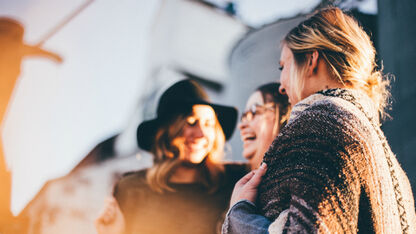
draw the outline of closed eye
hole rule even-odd
[[[189,117],[186,122],[188,122],[186,123],[190,126],[195,126],[197,122],[197,119],[192,117]]]

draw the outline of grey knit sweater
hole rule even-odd
[[[289,122],[272,144],[264,159],[268,166],[268,170],[259,188],[259,202],[261,213],[271,220],[275,220],[285,209],[287,216],[283,232],[294,233],[416,233],[416,218],[413,196],[408,179],[391,150],[380,128],[378,114],[369,98],[364,94],[358,91],[342,89],[333,89],[319,92],[303,100],[294,106]]]

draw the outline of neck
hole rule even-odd
[[[317,86],[314,93],[315,93],[322,90],[331,89],[341,88],[345,88],[345,86],[341,83],[336,81],[331,78],[329,78],[325,81],[320,83],[320,85],[317,85]]]
[[[342,83],[331,76],[325,63],[321,60],[319,60],[317,69],[312,75],[307,78],[306,78],[304,86],[303,98],[304,98],[317,92],[322,90],[340,88],[345,88],[345,87]]]
[[[198,169],[194,167],[180,166],[174,171],[174,172],[172,176],[170,177],[169,182],[176,183],[192,183],[197,182],[199,177],[199,173]]]

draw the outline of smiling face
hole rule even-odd
[[[183,150],[182,159],[189,162],[196,164],[201,163],[213,148],[216,135],[216,125],[218,124],[215,113],[212,107],[205,105],[194,105],[192,108],[192,113],[186,117],[186,122],[183,128],[181,133],[174,141],[176,145],[183,145]]]
[[[238,126],[240,130],[240,136],[243,143],[243,156],[248,160],[253,170],[258,167],[262,161],[264,154],[274,139],[279,129],[274,133],[274,127],[277,123],[276,116],[280,116],[276,112],[280,111],[276,107],[274,103],[264,103],[263,97],[259,91],[255,91],[249,98],[246,105],[246,109],[247,116],[242,118]],[[247,112],[251,109],[253,113]]]

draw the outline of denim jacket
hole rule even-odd
[[[268,229],[271,222],[265,217],[258,214],[255,204],[247,200],[241,200],[232,206],[227,213],[224,222],[222,226],[222,234],[264,234],[269,233]]]

